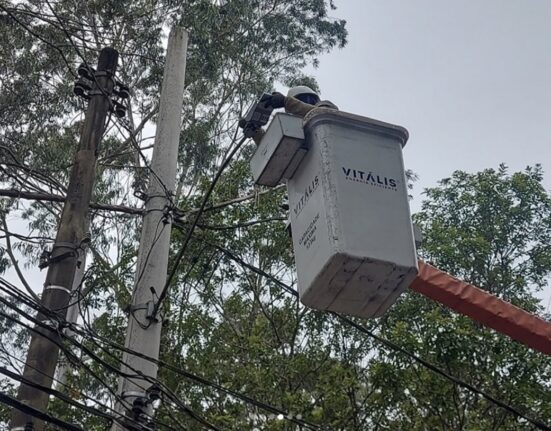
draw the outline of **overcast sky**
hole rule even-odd
[[[551,47],[551,0],[335,0],[338,8],[332,15],[348,20],[349,44],[341,51],[336,50],[322,57],[320,67],[312,72],[318,79],[323,97],[333,101],[343,110],[402,125],[410,131],[410,138],[404,153],[406,165],[420,176],[411,210],[419,210],[421,189],[434,185],[457,169],[473,172],[505,163],[514,171],[539,162],[544,166],[546,189],[551,190]]]

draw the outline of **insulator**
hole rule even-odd
[[[78,81],[75,82],[73,92],[74,90],[74,94],[80,97],[89,98],[88,92],[92,89],[91,88],[89,84],[85,79],[81,77]]]
[[[148,395],[150,400],[153,401],[159,400],[161,397],[161,389],[159,385],[155,384],[151,385],[146,391]]]
[[[126,113],[126,107],[123,105],[117,102],[114,102],[114,110],[115,114],[118,118],[122,118],[125,117]]]
[[[118,118],[122,118],[126,115],[126,111],[124,107],[117,106],[115,110],[115,113]]]
[[[92,80],[93,78],[93,73],[95,72],[94,70],[89,68],[86,64],[82,63],[83,64],[80,64],[77,70],[78,75],[85,78]]]
[[[137,415],[143,413],[145,409],[147,404],[147,400],[145,398],[141,397],[137,397],[133,402],[132,407],[132,412],[136,414]]]
[[[123,84],[119,83],[118,82],[118,86],[117,95],[122,99],[128,99],[130,96],[130,92],[129,87]]]

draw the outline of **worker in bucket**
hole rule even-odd
[[[320,108],[326,108],[335,110],[339,108],[329,101],[322,101],[317,93],[309,87],[305,86],[297,86],[290,89],[289,90],[286,96],[278,92],[272,93],[271,101],[271,105],[274,109],[285,108],[285,112],[305,118],[311,112]]]
[[[322,101],[317,93],[309,87],[305,86],[297,86],[290,89],[285,97],[282,93],[276,92],[272,93],[271,95],[267,94],[262,97],[261,101],[264,105],[274,109],[285,108],[285,112],[302,117],[307,121],[313,114],[318,113],[322,110],[338,110],[337,106],[329,101]],[[265,132],[260,126],[254,129],[251,137],[258,146]],[[246,128],[245,123],[240,123],[240,127]]]

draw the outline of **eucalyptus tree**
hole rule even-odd
[[[83,115],[83,102],[72,96],[72,83],[79,63],[94,64],[98,51],[109,44],[121,52],[118,78],[132,89],[127,118],[121,121],[112,116],[100,151],[95,200],[104,203],[140,207],[139,195],[148,179],[148,149],[156,116],[163,61],[163,46],[168,28],[177,23],[191,30],[179,162],[179,180],[174,189],[175,213],[183,229],[187,228],[185,213],[197,205],[215,170],[235,142],[237,121],[243,109],[262,91],[270,91],[276,83],[291,85],[298,82],[316,83],[302,72],[307,65],[316,64],[318,54],[346,44],[345,22],[331,17],[334,1],[247,0],[211,1],[59,1],[1,1],[0,76],[3,91],[0,97],[1,187],[63,195]],[[241,300],[252,316],[263,310],[265,319],[271,313],[303,319],[304,312],[295,300],[282,299],[281,294],[268,288],[264,279],[247,275],[232,261],[221,256],[217,246],[229,248],[271,273],[292,278],[289,244],[280,219],[285,217],[282,191],[269,197],[251,185],[245,163],[251,152],[250,146],[239,154],[213,195],[213,203],[252,194],[259,197],[243,204],[207,212],[200,224],[219,223],[224,229],[211,236],[207,226],[193,240],[171,292],[167,316],[173,323],[166,331],[166,339],[179,341],[162,349],[166,359],[192,368],[199,354],[188,322],[195,314],[213,319],[208,333],[231,328],[225,317]],[[85,282],[88,294],[80,299],[81,321],[87,330],[121,343],[133,273],[139,218],[106,211],[93,211],[90,228],[92,237]],[[36,265],[42,250],[50,244],[60,211],[59,202],[25,202],[15,199],[5,201],[1,214],[10,222],[12,255],[20,254],[28,265]],[[72,395],[89,396],[112,405],[116,376],[106,364],[118,367],[119,352],[105,352],[92,337],[81,337],[79,342],[102,358],[99,362],[82,353],[70,381]],[[221,423],[246,421],[252,418],[250,410],[243,410],[241,417],[216,410],[205,399],[176,387],[181,398],[212,409],[204,413]],[[52,404],[52,412],[85,424],[89,430],[100,425],[96,417],[68,409],[60,402]],[[271,218],[239,230],[245,233],[241,236],[230,226],[261,217]],[[1,253],[3,268],[17,264],[4,245]],[[188,417],[177,418],[167,402],[164,407],[170,420],[187,421]],[[313,347],[311,358],[323,351],[311,334]],[[214,379],[221,370],[210,368],[203,370]],[[27,232],[22,232],[21,222],[12,223],[17,217],[26,221]],[[174,248],[179,247],[179,233],[174,234]],[[257,420],[273,421],[260,415]]]

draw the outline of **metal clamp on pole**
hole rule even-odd
[[[159,322],[159,319],[156,317],[155,312],[155,303],[152,301],[148,301],[147,303],[143,304],[138,304],[134,305],[130,304],[124,310],[132,314],[136,311],[141,310],[146,310],[146,315],[145,317],[149,320],[155,322]]]
[[[49,266],[50,264],[58,262],[70,257],[78,256],[78,249],[81,247],[74,244],[75,243],[65,242],[56,242],[52,247],[52,251],[44,250],[40,257],[39,269],[43,269]],[[69,249],[71,250],[56,255],[56,250],[60,249]]]
[[[49,284],[51,285],[45,286],[44,291],[49,290],[60,290],[65,292],[70,295],[72,294],[71,289],[68,288],[63,286],[53,284]]]
[[[129,402],[131,412],[134,419],[145,425],[139,428],[141,429],[153,429],[148,427],[148,419],[151,415],[151,402],[147,392],[131,391],[124,391],[121,396],[123,400],[131,399],[131,402]],[[129,428],[134,430],[133,424],[128,424]]]

